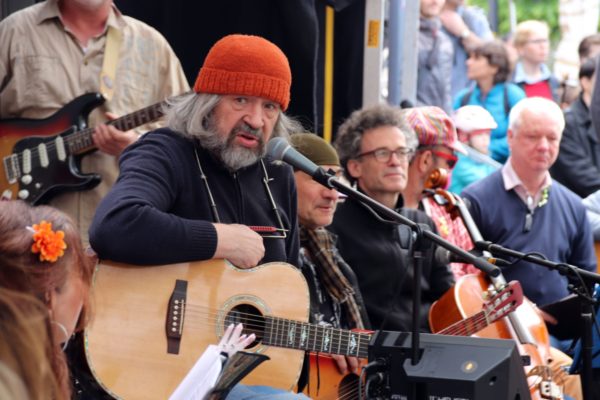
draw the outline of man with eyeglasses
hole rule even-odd
[[[406,110],[406,118],[410,126],[416,134],[419,143],[415,154],[410,163],[408,170],[408,184],[402,193],[404,200],[405,207],[423,210],[434,222],[440,235],[447,240],[465,250],[472,250],[473,244],[468,231],[460,218],[453,218],[443,205],[436,202],[437,199],[425,192],[427,181],[432,173],[443,170],[450,172],[455,166],[457,159],[455,152],[466,153],[466,151],[458,139],[457,132],[452,119],[441,109],[437,107],[414,107]],[[455,279],[467,273],[474,273],[478,271],[473,265],[461,263],[450,263]]]
[[[558,91],[560,84],[558,80],[551,72],[545,63],[547,62],[550,48],[549,31],[548,25],[545,22],[536,20],[528,20],[518,24],[515,32],[514,41],[514,46],[518,53],[519,59],[515,66],[513,82],[519,85],[524,90],[527,97],[543,97],[558,102],[559,98]]]
[[[466,154],[466,150],[458,140],[456,129],[451,119],[442,109],[432,106],[410,108],[406,110],[406,118],[410,127],[415,131],[418,141],[418,146],[408,168],[408,184],[402,193],[406,207],[418,208],[423,196],[426,180],[434,170],[442,168],[449,172],[454,168],[458,159],[455,152]]]
[[[412,236],[409,228],[386,220],[371,209],[350,198],[339,205],[330,228],[338,237],[338,250],[356,274],[373,329],[408,331],[412,330],[413,262],[411,256]],[[435,226],[429,217],[421,211],[403,208],[402,191],[406,188],[409,162],[417,145],[416,136],[407,124],[402,110],[388,105],[381,104],[356,111],[341,125],[335,142],[346,177],[362,192],[391,209],[395,209],[413,221],[426,224],[435,232]],[[429,331],[427,318],[430,305],[453,285],[453,276],[447,266],[434,261],[433,252],[430,248],[425,255],[421,284],[422,298],[420,331]]]

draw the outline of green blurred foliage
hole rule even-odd
[[[530,19],[541,20],[545,21],[550,26],[550,31],[551,41],[555,43],[560,39],[560,33],[558,17],[558,10],[559,0],[513,0],[516,9],[517,19],[517,23]],[[497,34],[502,37],[510,32],[510,24],[508,0],[497,0],[498,8],[498,30]],[[479,6],[489,13],[489,0],[466,0],[467,4]]]

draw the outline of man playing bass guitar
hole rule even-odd
[[[86,155],[80,160],[82,172],[99,174],[102,182],[91,191],[60,194],[51,204],[65,211],[78,223],[78,227],[87,242],[87,231],[97,205],[115,181],[118,173],[117,159],[123,149],[138,138],[139,132],[119,130],[102,122],[134,111],[187,91],[189,86],[178,59],[165,39],[154,29],[142,22],[121,14],[111,0],[98,0],[87,2],[72,0],[46,0],[8,16],[0,24],[0,119],[37,119],[49,117],[72,100],[87,93],[100,92],[106,101],[90,113],[89,126],[96,126],[90,146],[101,151]],[[82,104],[81,110],[74,110],[75,115],[63,115],[67,121],[55,121],[56,135],[85,119],[85,114],[103,102],[101,97],[92,103]],[[38,136],[46,133],[32,128],[31,132],[18,132],[24,136]],[[0,127],[0,138],[15,134]],[[24,191],[19,198],[29,201]],[[18,194],[13,191],[9,198],[16,198]],[[10,148],[1,150],[6,153],[13,152]]]

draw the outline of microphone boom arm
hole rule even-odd
[[[346,195],[360,202],[368,205],[382,215],[401,224],[409,226],[413,231],[417,229],[417,223],[409,219],[362,193],[337,180],[334,176],[328,174],[320,167],[320,171],[313,176],[314,180],[330,188],[333,188]],[[496,266],[454,245],[433,232],[426,230],[421,230],[423,236],[438,245],[456,254],[467,262],[472,264],[489,275],[494,277],[500,275],[500,269]],[[325,175],[321,177],[321,173]]]

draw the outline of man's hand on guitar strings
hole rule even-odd
[[[234,326],[234,324],[230,324],[225,331],[221,340],[218,345],[219,348],[222,353],[226,353],[228,357],[232,356],[238,351],[242,350],[252,343],[256,338],[255,334],[245,335],[247,334],[241,334],[244,326],[240,323]]]
[[[95,128],[94,132],[92,136],[94,143],[100,151],[115,156],[120,156],[123,150],[138,139],[138,134],[133,130],[123,131],[119,130],[113,126],[106,124],[98,124]],[[107,112],[105,114],[109,121],[117,119],[119,117],[112,113]]]

